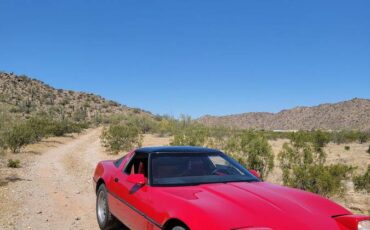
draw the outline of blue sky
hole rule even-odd
[[[209,0],[196,1],[186,0],[151,0],[145,1],[123,0],[38,1],[0,0],[0,70],[34,77],[56,87],[96,93],[130,106],[143,108],[154,113],[174,115],[187,114],[196,117],[206,114],[220,115],[254,111],[267,111],[274,112],[300,105],[313,105],[350,99],[354,97],[370,98],[370,1],[316,1],[235,0],[231,1]]]

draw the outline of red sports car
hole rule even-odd
[[[103,161],[97,165],[93,179],[97,196],[96,209],[98,223],[101,229],[109,229],[122,223],[129,228],[136,230],[144,229],[185,230],[189,229],[194,230],[332,230],[370,230],[370,216],[355,215],[331,201],[314,194],[299,190],[276,185],[261,181],[254,170],[249,171],[219,150],[196,147],[148,147],[138,149],[115,161]]]

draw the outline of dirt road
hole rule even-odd
[[[51,149],[37,157],[37,160],[31,163],[28,168],[29,171],[22,178],[23,181],[13,184],[17,186],[10,186],[9,199],[16,201],[19,208],[13,217],[9,229],[97,229],[95,218],[94,194],[91,180],[94,167],[98,161],[107,157],[103,152],[99,138],[101,129],[94,129],[73,139],[67,143],[63,144]]]
[[[92,175],[97,162],[104,159],[113,158],[118,158],[118,156],[112,156],[105,153],[100,141],[101,128],[88,130],[84,133],[69,139],[65,137],[61,142],[59,139],[51,140],[48,147],[37,154],[26,154],[21,162],[25,162],[21,169],[16,169],[17,176],[13,177],[18,182],[10,183],[3,189],[0,204],[2,213],[0,219],[0,229],[51,229],[56,230],[61,229],[98,229],[95,216],[95,196],[92,185]],[[144,141],[144,145],[163,144],[167,143],[159,143],[149,136],[145,136]]]

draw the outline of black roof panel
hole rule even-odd
[[[145,147],[137,149],[136,152],[145,153],[191,153],[210,153],[221,152],[220,150],[202,147],[186,146],[159,146],[157,147]]]

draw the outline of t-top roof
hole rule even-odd
[[[221,152],[220,150],[202,147],[188,146],[159,146],[155,147],[145,147],[137,149],[136,152],[145,153],[210,153]]]

